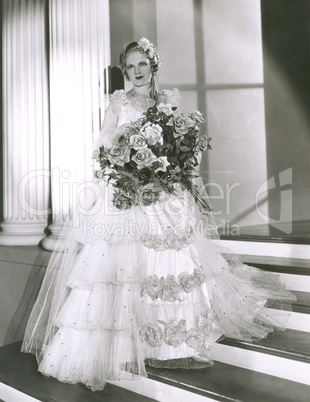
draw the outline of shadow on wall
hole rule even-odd
[[[4,339],[4,345],[19,341],[23,339],[27,323],[33,306],[35,302],[41,286],[51,253],[44,250],[40,249],[32,268],[29,276],[22,296],[18,306],[8,326]]]
[[[112,67],[110,66],[104,70],[104,93],[107,94],[112,94],[115,90],[119,90],[124,89],[124,78],[121,71],[118,67],[114,66]],[[107,76],[109,81],[108,86],[107,84],[106,79]]]

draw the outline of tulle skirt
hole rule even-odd
[[[78,212],[65,225],[66,237],[58,243],[58,250],[52,254],[40,292],[29,319],[21,351],[36,353],[41,373],[69,383],[83,383],[92,390],[102,390],[107,380],[118,379],[133,379],[146,375],[145,364],[157,367],[198,368],[212,365],[212,345],[223,336],[246,340],[259,340],[275,329],[284,329],[289,313],[285,314],[266,308],[267,299],[282,301],[286,309],[295,297],[281,284],[277,276],[243,264],[234,256],[228,262],[213,244],[210,233],[206,228],[210,223],[210,218],[202,217],[190,195],[185,192],[161,202],[144,207],[136,207],[129,211],[118,211],[114,207],[107,191],[104,196],[93,203],[87,214]]]

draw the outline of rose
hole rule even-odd
[[[154,164],[155,172],[156,174],[159,170],[160,171],[166,172],[167,169],[166,168],[171,164],[168,161],[166,156],[162,156],[164,157],[159,157]]]
[[[206,150],[211,148],[209,144],[211,138],[206,136],[202,136],[198,138],[197,146],[201,152],[207,151]]]
[[[139,194],[140,203],[145,206],[148,206],[152,204],[162,200],[164,196],[164,193],[161,187],[155,184],[150,183],[144,186],[140,189]]]
[[[129,142],[132,148],[133,148],[136,150],[141,148],[145,148],[147,146],[145,137],[141,135],[137,134],[139,135],[132,135],[130,138]]]
[[[152,175],[152,173],[149,169],[145,168],[143,168],[137,172],[137,177],[140,182],[144,183],[149,181]]]
[[[186,325],[186,321],[184,319],[179,321],[173,320],[169,320],[168,323],[162,322],[164,321],[158,321],[164,325],[165,325],[164,338],[165,342],[169,345],[176,347],[180,346],[185,340],[187,335]]]
[[[169,104],[160,103],[157,107],[158,111],[167,115],[168,116],[172,114],[173,113],[172,106],[173,105]]]
[[[129,136],[135,133],[136,133],[136,129],[134,125],[131,123],[125,123],[127,124],[123,124],[115,129],[113,142],[116,144],[124,144],[128,137]]]
[[[157,159],[155,155],[147,148],[140,148],[142,149],[138,149],[138,150],[134,156],[133,155],[132,159],[137,165],[138,169],[140,169],[144,167],[151,166],[153,162]]]
[[[149,108],[148,108],[146,112],[146,118],[152,121],[159,121],[161,119],[161,115],[156,106],[154,106]]]
[[[166,280],[165,278],[164,283],[162,291],[162,295],[161,297],[163,301],[169,301],[173,302],[177,300],[181,300],[179,295],[182,291],[182,287],[177,283],[173,275],[167,275]]]
[[[192,112],[189,117],[196,121],[197,123],[201,123],[205,121],[204,120],[203,116],[201,112],[196,110],[197,111]]]
[[[140,328],[139,333],[142,342],[146,341],[149,345],[153,347],[157,347],[161,346],[163,339],[163,333],[159,325],[154,325],[150,323],[146,323]]]
[[[185,135],[188,131],[186,124],[185,118],[184,118],[183,114],[179,115],[180,116],[175,117],[174,122],[175,126],[175,130],[178,135],[178,136],[183,135]]]
[[[155,145],[156,143],[163,144],[162,129],[160,125],[156,124],[146,124],[142,129],[141,131],[145,137],[147,141],[148,145]]]
[[[120,209],[125,210],[131,209],[135,204],[134,200],[131,199],[126,197],[120,192],[116,192],[114,193],[113,204],[114,204],[116,208]]]
[[[121,156],[122,156],[124,151],[121,147],[115,146],[113,146],[107,150],[107,157],[111,164],[115,164],[120,161]]]
[[[116,145],[106,150],[106,157],[110,162],[112,165],[116,164],[122,166],[130,161],[130,151],[131,150],[126,147],[120,146],[116,146]]]
[[[120,190],[121,194],[122,194],[127,198],[131,198],[129,199],[135,200],[137,198],[137,194],[132,190],[133,189],[127,186],[123,186]]]

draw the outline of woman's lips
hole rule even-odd
[[[137,80],[140,80],[144,77],[142,76],[138,76],[134,78]]]

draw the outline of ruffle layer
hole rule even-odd
[[[138,334],[131,331],[127,331],[115,332],[107,330],[94,331],[86,330],[79,330],[72,328],[61,328],[55,334],[50,346],[45,351],[44,357],[39,366],[39,371],[45,375],[55,377],[61,382],[74,383],[83,383],[93,391],[102,390],[107,380],[121,379],[130,380],[138,378],[137,375],[142,376],[146,376],[144,361],[144,357],[139,350],[136,349]]]

